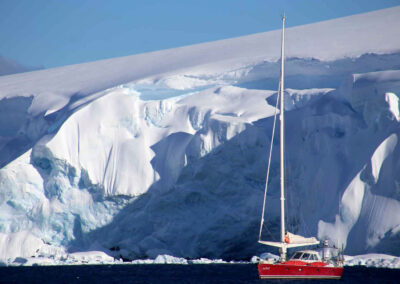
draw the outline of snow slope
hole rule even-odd
[[[39,255],[62,255],[85,251],[102,251],[111,256],[133,259],[154,258],[161,254],[187,258],[246,259],[267,249],[256,243],[265,179],[267,153],[270,143],[279,67],[280,30],[243,37],[126,57],[0,77],[0,259],[28,258]],[[399,155],[400,33],[400,7],[287,29],[287,151],[288,220],[291,231],[331,239],[349,253],[375,252],[399,255],[400,227]],[[278,237],[279,175],[278,156],[273,156],[271,189],[268,196],[265,239]]]

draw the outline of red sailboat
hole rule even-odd
[[[265,241],[261,239],[264,222],[265,205],[267,193],[267,189],[273,143],[271,142],[264,199],[259,235],[259,243],[279,248],[280,256],[279,260],[260,260],[258,264],[258,271],[261,279],[271,279],[275,278],[288,279],[302,279],[306,278],[313,279],[340,279],[343,271],[343,260],[338,249],[328,247],[328,241],[324,241],[324,247],[318,250],[306,250],[298,251],[287,261],[287,248],[315,246],[321,243],[315,237],[307,238],[287,232],[285,230],[285,179],[284,175],[285,171],[284,166],[284,72],[284,49],[285,27],[285,17],[283,15],[281,53],[281,70],[277,104],[280,102],[280,153],[281,207],[281,238],[280,242]],[[275,133],[276,117],[275,113],[272,140]]]

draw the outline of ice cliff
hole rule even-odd
[[[109,255],[128,259],[153,258],[161,254],[190,258],[246,259],[265,250],[257,241],[266,170],[278,81],[280,30],[249,36],[133,56],[0,77],[0,259],[94,251],[102,251]],[[398,143],[400,132],[400,7],[287,29],[287,88],[286,92],[287,126],[287,149],[288,225],[293,232],[327,238],[344,247],[349,255],[373,252],[400,255],[400,147]],[[278,224],[279,175],[278,156],[274,154],[267,205],[265,238],[277,238]],[[274,145],[277,154],[279,140]]]

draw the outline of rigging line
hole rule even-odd
[[[284,178],[284,183],[285,193],[284,191],[285,197],[284,195],[285,201],[284,199],[285,205],[285,219],[287,227],[285,231],[294,232],[294,228],[290,221],[289,208],[288,204],[289,205],[293,204],[292,199],[294,197],[288,194],[289,192],[288,182],[289,178],[288,178],[287,157],[288,156],[287,151],[284,156],[284,174],[285,180]],[[283,90],[283,97],[285,94],[285,90]],[[285,129],[284,129],[281,131],[285,131]],[[285,107],[284,105],[283,108]]]
[[[266,201],[267,191],[268,187],[269,175],[271,163],[272,152],[274,137],[275,135],[276,121],[278,106],[280,99],[280,93],[281,83],[279,83],[279,86],[277,94],[276,104],[275,109],[273,126],[272,135],[271,139],[269,156],[268,161],[267,173],[265,187],[262,212],[260,225],[259,236],[259,242],[261,239],[262,230],[264,222],[264,217]]]
[[[343,249],[342,250],[342,254],[344,249],[343,245],[343,241],[340,236],[341,236],[341,226],[338,226],[338,230],[339,232],[337,236],[338,236],[337,242],[339,247],[339,248]],[[341,195],[339,190],[338,193],[338,215],[340,219],[341,217],[341,205],[340,207],[341,203]],[[340,242],[340,246],[339,246],[339,242]]]
[[[291,225],[289,221],[290,220],[289,215],[289,210],[288,208],[290,204],[290,199],[289,201],[290,196],[288,193],[288,184],[287,182],[288,178],[286,162],[287,157],[287,153],[285,153],[284,158],[284,177],[285,177],[284,181],[285,193],[284,191],[285,197],[284,203],[285,201],[285,213],[286,229],[287,231],[291,231],[293,232]],[[284,96],[284,91],[283,94]],[[284,132],[284,129],[283,130]]]
[[[284,156],[285,174],[285,181],[284,179],[285,187],[285,218],[287,226],[287,231],[289,231],[293,232],[293,225],[290,221],[289,208],[289,206],[293,204],[292,200],[290,199],[292,198],[291,195],[287,194],[289,193],[288,182],[287,183],[288,177],[288,173],[286,163],[286,159],[287,155]]]

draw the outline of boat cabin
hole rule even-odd
[[[290,260],[299,260],[307,262],[310,262],[321,261],[320,255],[319,255],[317,251],[307,250],[303,250],[305,251],[298,251],[294,253]]]

